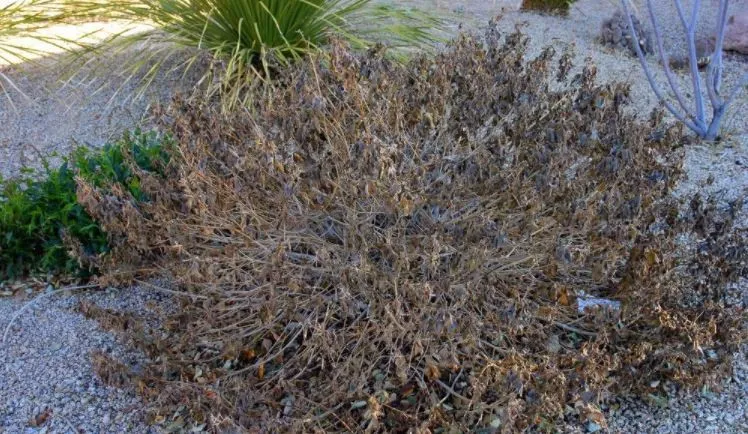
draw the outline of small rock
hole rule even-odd
[[[625,15],[622,11],[617,10],[612,17],[604,21],[601,28],[601,35],[600,39],[603,45],[612,46],[616,48],[621,48],[628,49],[632,55],[636,55],[636,50],[629,27],[629,22]],[[639,40],[639,46],[642,52],[646,55],[654,52],[653,47],[653,41],[651,33],[644,28],[641,22],[636,16],[632,15],[632,21],[634,29]]]
[[[595,433],[601,430],[601,426],[594,422],[589,422],[587,425],[587,432],[590,433]]]
[[[606,299],[602,298],[586,297],[580,297],[577,299],[578,305],[578,311],[581,313],[585,312],[586,309],[590,308],[592,309],[600,307],[609,308],[612,310],[620,310],[621,305],[620,301]]]

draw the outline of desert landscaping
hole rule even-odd
[[[748,433],[748,363],[746,342],[748,279],[748,0],[625,1],[611,0],[544,1],[510,0],[233,1],[156,1],[0,0],[0,365],[0,433],[371,432]]]

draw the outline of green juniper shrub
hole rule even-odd
[[[161,137],[155,133],[127,133],[121,140],[94,151],[84,148],[77,149],[70,158],[65,158],[59,167],[53,168],[46,161],[42,171],[25,170],[20,177],[0,180],[0,279],[15,278],[32,272],[61,273],[88,275],[93,271],[81,267],[77,259],[68,254],[70,246],[66,240],[74,240],[84,254],[94,256],[108,251],[108,237],[97,223],[89,216],[78,202],[76,192],[76,175],[100,188],[115,183],[124,186],[136,200],[147,200],[139,185],[139,179],[134,172],[134,168],[159,173],[161,168],[168,160],[168,138]]]
[[[126,133],[121,141],[106,146],[94,154],[87,148],[80,148],[74,152],[72,157],[75,167],[79,172],[82,178],[97,187],[102,187],[114,183],[124,186],[136,200],[143,201],[147,199],[140,188],[140,181],[134,172],[134,168],[160,174],[164,166],[169,160],[169,138],[160,136],[154,132],[145,134],[136,130],[133,134]]]
[[[76,261],[68,256],[63,239],[67,235],[76,238],[93,253],[105,251],[107,243],[106,236],[76,201],[76,187],[73,170],[69,167],[69,162],[65,161],[59,168],[53,169],[46,165],[40,180],[36,180],[33,173],[26,172],[21,178],[0,181],[2,185],[0,192],[0,261],[3,265],[0,269],[0,278],[15,278],[32,271],[56,271],[73,272],[78,268]]]

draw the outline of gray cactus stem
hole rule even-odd
[[[628,23],[632,39],[633,37],[635,51],[646,76],[654,93],[657,97],[665,106],[668,111],[679,120],[700,136],[704,136],[706,132],[706,127],[696,123],[681,113],[666,99],[656,83],[642,51],[638,43],[639,37],[634,27],[632,17],[628,5],[628,0],[621,0]]]
[[[722,54],[727,21],[727,11],[729,3],[729,0],[721,0],[720,3],[719,14],[717,22],[715,47],[714,49],[713,60],[710,64],[710,67],[714,65],[715,76],[712,84],[718,97],[719,96],[723,69]]]
[[[680,0],[674,0],[675,5],[683,27],[686,33],[686,39],[688,46],[688,51],[690,71],[694,90],[694,97],[696,108],[696,122],[701,126],[702,130],[706,129],[704,105],[701,87],[701,82],[698,67],[698,60],[695,43],[695,36],[700,5],[700,0],[695,0],[691,13],[690,21],[687,22],[685,16],[682,5]]]
[[[689,111],[685,100],[675,82],[664,47],[661,31],[652,7],[651,0],[647,0],[648,11],[653,28],[655,39],[660,57],[666,76],[668,82],[681,108],[689,117],[693,118],[693,115]]]
[[[713,140],[718,137],[720,125],[729,107],[748,83],[748,74],[744,74],[734,89],[724,99],[720,94],[720,90],[724,66],[722,53],[724,44],[729,4],[729,0],[720,0],[715,33],[715,47],[707,71],[705,83],[712,111],[711,120],[707,123],[704,107],[704,100],[696,50],[696,30],[700,5],[700,0],[694,0],[693,9],[688,21],[681,0],[673,0],[686,36],[688,49],[690,72],[696,109],[695,114],[688,110],[686,101],[677,86],[673,74],[668,64],[661,31],[654,10],[652,0],[646,2],[660,57],[669,86],[683,111],[679,111],[668,100],[658,86],[638,42],[639,37],[635,28],[629,6],[631,0],[620,0],[627,18],[631,36],[635,40],[634,49],[654,93],[672,115],[705,140]]]

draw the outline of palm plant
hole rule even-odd
[[[704,98],[702,94],[702,79],[699,71],[696,44],[696,31],[701,3],[700,0],[695,0],[689,18],[686,14],[681,0],[673,0],[688,44],[689,68],[693,89],[694,108],[690,109],[686,100],[675,82],[663,44],[662,33],[651,0],[647,0],[647,8],[654,32],[657,49],[668,83],[675,97],[676,107],[660,89],[655,80],[639,44],[633,44],[645,74],[656,96],[673,116],[693,131],[700,137],[707,140],[713,140],[718,137],[721,122],[728,108],[748,82],[748,73],[743,75],[737,85],[724,96],[721,92],[721,82],[724,69],[722,51],[726,27],[729,0],[720,0],[715,33],[715,44],[714,53],[709,63],[704,86],[707,92],[712,111],[711,119],[707,118]],[[632,33],[633,41],[639,41],[629,7],[630,0],[621,0],[628,22],[628,27]]]
[[[210,56],[219,67],[208,69],[199,81],[210,95],[220,89],[225,108],[233,108],[241,99],[242,91],[253,77],[266,77],[274,65],[286,65],[318,49],[335,37],[346,40],[355,48],[365,48],[384,40],[395,50],[407,47],[429,47],[435,40],[440,21],[423,13],[382,5],[375,5],[369,0],[114,0],[107,2],[92,0],[64,0],[65,12],[77,18],[88,16],[128,22],[136,25],[151,24],[151,30],[135,33],[119,33],[107,38],[103,44],[91,45],[76,51],[77,56],[88,53],[128,53],[126,82],[136,79],[142,81],[141,92],[176,58],[180,59],[174,69],[189,70],[201,57]],[[149,49],[128,49],[147,41]]]

